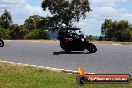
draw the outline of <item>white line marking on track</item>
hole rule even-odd
[[[18,63],[5,61],[0,60],[0,62],[6,63],[9,64],[18,65],[25,66],[29,66],[39,68],[46,69],[52,71],[59,72],[63,72],[69,74],[78,74],[79,72],[78,71],[68,70],[60,69],[48,67],[40,66],[27,64]],[[94,73],[89,73],[85,72],[88,74],[96,74]]]

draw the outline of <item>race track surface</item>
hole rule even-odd
[[[132,74],[132,46],[120,45],[109,45],[111,44],[96,45],[98,49],[98,51],[97,52],[92,54],[87,51],[87,50],[83,52],[72,52],[68,54],[65,53],[59,46],[59,42],[42,42],[24,41],[17,40],[13,41],[3,41],[5,42],[5,46],[4,47],[0,47],[0,60],[16,62],[16,63],[33,64],[43,66],[56,68],[63,69],[74,70],[78,70],[78,67],[81,66],[88,72],[91,73],[102,73],[100,74],[107,73],[116,73],[118,74],[123,73],[127,73]]]

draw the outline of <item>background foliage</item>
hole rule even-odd
[[[37,15],[30,16],[28,19],[26,19],[23,25],[13,24],[12,17],[10,13],[10,11],[9,13],[6,9],[0,17],[0,38],[3,39],[13,39],[11,40],[18,39],[49,39],[48,33],[45,31],[47,28],[46,24],[44,24],[45,18],[41,16]]]
[[[49,19],[48,18],[49,22],[49,26],[52,27],[56,26],[55,27],[60,23],[63,23],[67,25],[68,26],[72,26],[73,21],[74,22],[78,22],[82,16],[84,18],[86,17],[86,13],[92,10],[90,8],[89,1],[87,0],[43,0],[42,5],[43,10],[45,11],[47,8],[53,16],[54,17],[48,17]]]
[[[45,9],[46,11],[47,7],[53,16],[54,17],[48,17],[50,16],[44,17],[37,15],[30,16],[29,18],[25,20],[23,25],[13,24],[12,17],[9,11],[5,10],[1,16],[0,17],[0,38],[5,39],[49,39],[49,34],[48,36],[47,30],[52,27],[56,27],[60,24],[58,23],[64,23],[70,26],[72,26],[72,22],[79,21],[80,18],[83,17],[85,18],[86,16],[86,12],[89,12],[90,10],[89,2],[81,2],[73,0],[70,2],[66,1],[56,0],[55,2],[51,2],[54,0],[44,0],[42,3],[42,7],[44,11]],[[118,41],[125,42],[131,42],[132,40],[132,24],[131,24],[127,21],[126,20],[114,21],[111,19],[105,19],[104,23],[101,26],[101,30],[102,36],[99,37],[99,40]],[[96,40],[97,38],[91,35],[87,36],[86,38],[89,40]]]
[[[116,21],[112,21],[112,19],[105,19],[105,20],[101,27],[101,32],[102,34],[105,38],[105,40],[115,41],[119,41],[123,42],[128,41],[128,42],[132,41],[132,25],[130,24],[129,23],[129,22],[124,20]]]

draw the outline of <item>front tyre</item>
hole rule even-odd
[[[3,39],[2,41],[0,38],[0,47],[3,47],[4,45]]]
[[[87,50],[91,53],[93,53],[97,52],[97,49],[95,45],[91,43],[87,46]]]
[[[72,51],[70,50],[66,47],[66,43],[64,42],[60,42],[60,46],[66,53],[70,53]]]

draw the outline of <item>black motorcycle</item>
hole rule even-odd
[[[0,47],[3,47],[4,45],[4,43],[2,39],[0,39]]]
[[[64,51],[68,53],[72,51],[84,51],[86,49],[91,53],[95,53],[97,50],[96,46],[92,43],[86,40],[86,39],[83,34],[78,34],[76,31],[79,31],[79,33],[81,32],[79,30],[81,29],[75,28],[64,28],[60,30],[58,34],[58,38],[60,41],[60,46]]]

